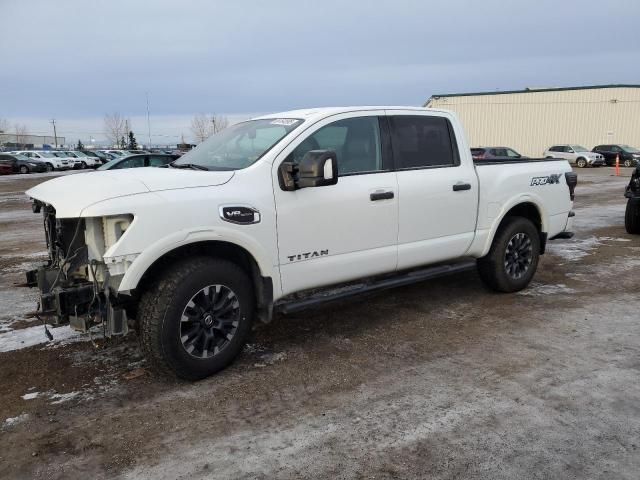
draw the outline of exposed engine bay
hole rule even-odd
[[[128,330],[128,322],[125,306],[130,300],[129,296],[117,294],[117,289],[123,274],[112,275],[103,258],[105,251],[119,240],[133,220],[133,215],[87,218],[59,219],[53,206],[34,200],[32,208],[35,214],[42,212],[45,235],[49,259],[47,264],[27,273],[27,285],[31,287],[37,286],[40,291],[40,302],[37,314],[47,324],[57,326],[69,324],[75,329],[85,332],[97,325],[102,325],[105,336],[124,335]]]

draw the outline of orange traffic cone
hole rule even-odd
[[[618,176],[619,176],[619,154],[616,154],[615,169],[615,175]]]

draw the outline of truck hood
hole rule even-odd
[[[78,217],[86,207],[105,200],[126,196],[166,190],[213,186],[220,185],[228,182],[234,176],[234,171],[200,171],[184,169],[147,167],[142,168],[102,171],[74,174],[59,177],[35,186],[25,193],[30,197],[51,205],[55,208],[57,217],[62,218]]]

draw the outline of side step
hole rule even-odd
[[[304,298],[276,303],[275,310],[283,314],[295,313],[322,304],[363,294],[402,286],[457,273],[468,271],[476,268],[476,261],[472,260],[448,265],[440,265],[417,270],[404,271],[390,277],[386,276],[379,279],[374,279],[358,284],[353,284],[346,287],[335,286]]]

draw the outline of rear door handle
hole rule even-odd
[[[453,191],[460,191],[469,190],[471,189],[471,185],[467,183],[458,183],[453,185]]]
[[[394,198],[394,192],[392,191],[387,191],[385,192],[375,192],[370,194],[370,200],[373,201],[392,199]]]

